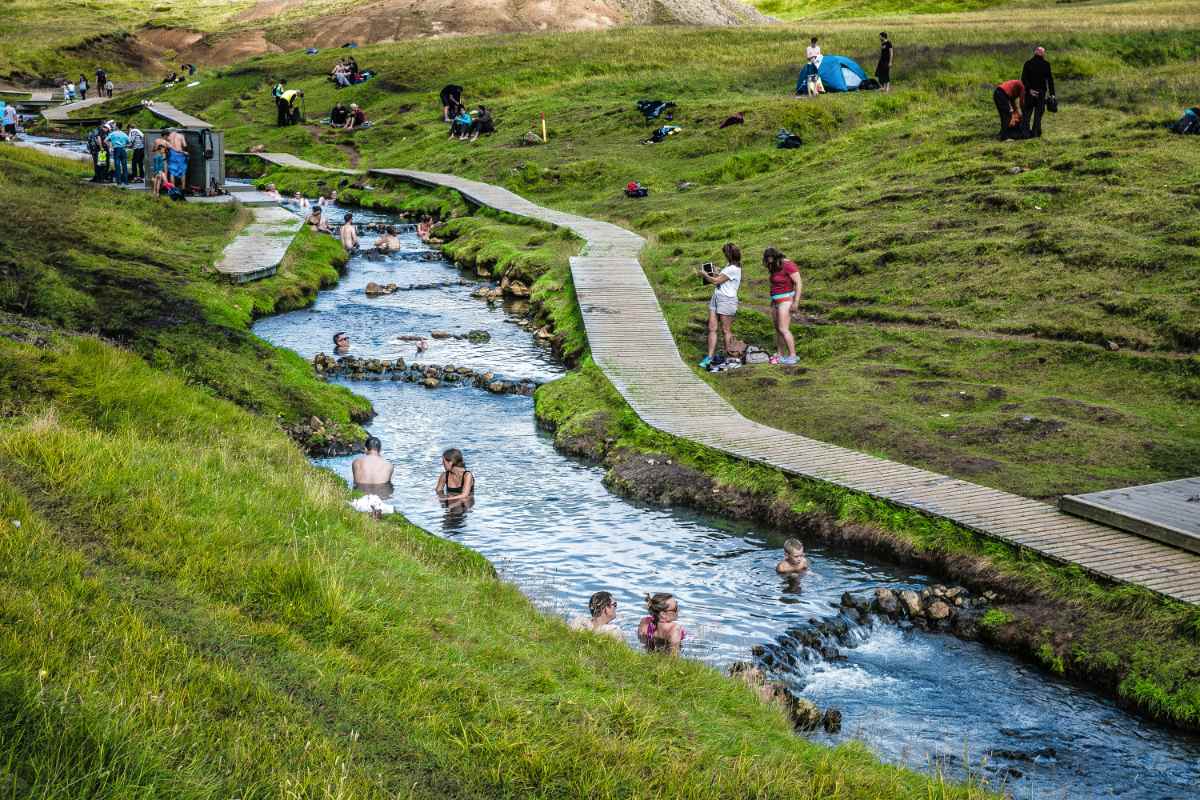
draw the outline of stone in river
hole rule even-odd
[[[933,621],[942,621],[948,619],[953,612],[951,606],[941,600],[935,600],[931,602],[926,610],[926,616]]]
[[[523,283],[519,281],[513,281],[505,288],[508,294],[515,297],[529,297],[531,292],[529,288]]]
[[[473,343],[482,343],[490,341],[491,337],[490,333],[484,330],[471,330],[466,334],[466,338]]]
[[[430,335],[434,339],[447,339],[452,338],[452,334],[448,332],[438,330],[440,331],[432,331]]]
[[[436,378],[429,377],[431,378],[426,378],[422,381],[422,385],[426,388],[431,389],[436,388],[440,385],[440,381]]]
[[[493,381],[487,385],[487,390],[492,393],[501,394],[506,392],[507,386],[503,381]]]
[[[887,588],[877,588],[875,591],[875,598],[874,603],[876,608],[882,613],[890,617],[895,617],[899,611],[899,603],[894,592]]]
[[[921,604],[919,595],[915,592],[910,590],[904,590],[898,593],[900,601],[907,615],[911,617],[918,617],[921,613]]]

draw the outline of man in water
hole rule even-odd
[[[167,158],[167,169],[169,180],[182,191],[186,191],[186,177],[188,161],[188,154],[186,141],[182,131],[172,128],[166,139],[168,149]]]
[[[365,441],[365,454],[355,459],[352,463],[352,474],[355,487],[361,489],[365,487],[386,487],[389,491],[394,470],[394,466],[380,455],[382,447],[381,442],[377,437],[369,436]],[[381,494],[377,490],[373,494]]]
[[[334,350],[336,354],[344,354],[349,351],[350,345],[350,340],[348,336],[345,332],[338,332],[333,335]]]
[[[803,544],[797,539],[792,538],[787,540],[784,545],[785,558],[777,564],[776,570],[778,574],[785,575],[800,574],[808,570],[808,563],[805,556]]]
[[[352,213],[346,212],[343,223],[340,228],[339,235],[342,244],[347,253],[352,253],[358,249],[359,245],[359,241],[357,231],[352,219]]]
[[[400,251],[401,243],[397,235],[397,228],[393,225],[387,225],[383,235],[377,239],[375,246],[377,250],[384,253]]]

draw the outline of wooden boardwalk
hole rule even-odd
[[[1200,477],[1061,497],[1059,503],[1059,508],[1068,513],[1103,523],[1200,554]]]
[[[612,224],[541,207],[501,187],[444,174],[398,169],[376,169],[369,172],[423,185],[455,189],[472,203],[568,228],[587,242],[581,255],[571,259],[572,276],[594,360],[644,422],[660,430],[796,476],[827,482],[946,519],[981,534],[1031,550],[1057,562],[1076,565],[1097,576],[1143,587],[1177,600],[1200,605],[1200,555],[1067,514],[1048,504],[768,427],[745,418],[683,362],[638,256],[645,242],[640,236]],[[291,166],[290,158],[281,154],[261,154],[266,161]],[[321,168],[306,161],[306,168]]]
[[[151,102],[146,106],[146,110],[175,126],[190,128],[199,128],[212,129],[212,124],[180,110],[168,103],[162,102]]]
[[[84,100],[48,107],[42,110],[41,114],[46,120],[57,123],[63,123],[71,121],[69,116],[72,112],[106,102],[111,98],[103,97],[93,97]]]
[[[263,207],[252,207],[253,221],[242,230],[226,248],[220,260],[215,266],[216,270],[238,284],[267,277],[275,274],[297,232],[303,224],[301,217],[276,205]]]

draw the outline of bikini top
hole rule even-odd
[[[465,481],[467,475],[471,475],[470,471],[464,470],[460,484],[456,487],[452,487],[450,484],[450,480],[453,473],[452,471],[445,472],[445,478],[444,489],[447,494],[452,494],[457,495],[462,494]]]

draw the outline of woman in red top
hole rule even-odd
[[[1000,119],[1000,132],[998,136],[1000,140],[1025,138],[1023,121],[1019,112],[1020,102],[1025,93],[1025,88],[1021,80],[1010,80],[997,85],[994,91],[994,100]]]
[[[802,291],[802,280],[797,266],[785,258],[781,251],[773,247],[768,247],[763,254],[763,262],[770,274],[771,311],[775,329],[779,363],[790,365],[797,364],[794,340],[790,330],[790,313],[794,303],[800,299]]]

